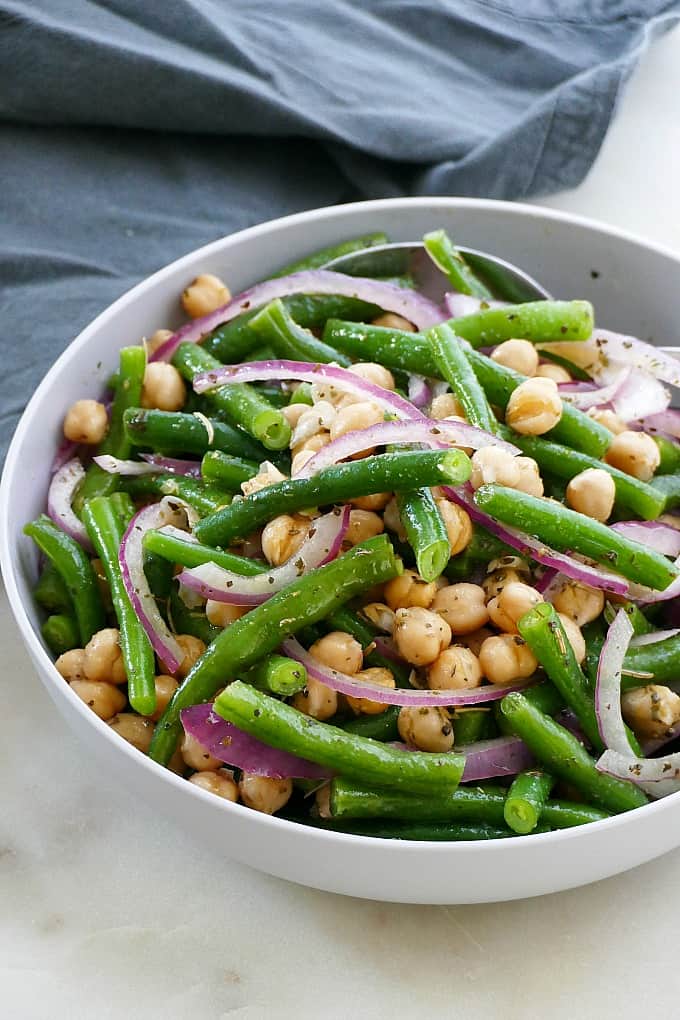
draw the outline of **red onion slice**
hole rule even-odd
[[[510,692],[526,689],[532,681],[503,686],[486,685],[482,687],[466,690],[424,690],[399,688],[395,689],[386,688],[328,668],[319,662],[292,637],[284,641],[281,647],[284,654],[305,666],[308,674],[334,691],[357,698],[362,698],[383,704],[418,707],[439,706],[458,706],[482,704],[500,699]]]
[[[639,785],[649,794],[658,798],[680,791],[680,753],[654,758],[642,758],[607,749],[597,762],[598,770]]]
[[[232,366],[226,365],[219,369],[199,374],[193,380],[194,391],[200,394],[225,384],[277,380],[292,380],[311,383],[328,382],[336,389],[356,395],[373,402],[389,413],[401,418],[420,418],[425,417],[411,402],[391,391],[367,381],[356,374],[339,366],[282,360],[272,360]]]
[[[619,387],[616,394],[610,399],[614,410],[621,419],[626,422],[662,412],[669,406],[671,397],[670,393],[659,380],[648,372],[638,370],[629,372],[627,377]]]
[[[168,629],[159,611],[145,575],[143,565],[143,536],[148,530],[161,528],[166,525],[187,523],[187,515],[184,502],[175,497],[166,496],[160,502],[146,506],[133,517],[124,534],[119,551],[119,559],[124,586],[131,603],[159,659],[170,674],[177,671],[184,657],[184,653],[175,638]]]
[[[424,377],[413,373],[409,373],[408,378],[408,398],[417,408],[422,408],[430,402],[431,398],[431,393],[429,385]]]
[[[180,342],[197,342],[204,336],[227,322],[274,300],[296,294],[330,294],[356,298],[402,316],[410,321],[419,329],[426,329],[443,321],[446,317],[441,308],[414,290],[386,282],[319,269],[303,271],[257,284],[235,296],[225,305],[212,312],[185,325],[156,350],[150,361],[170,360]]]
[[[281,566],[253,576],[247,577],[225,569],[211,562],[182,571],[178,578],[180,584],[206,598],[225,603],[240,605],[259,605],[304,574],[338,556],[349,526],[351,508],[347,504],[341,509],[334,510],[312,522],[309,534],[298,551]]]
[[[659,433],[676,440],[680,439],[680,411],[673,409],[667,409],[658,413],[647,416],[638,423],[645,431],[655,434]]]
[[[201,477],[201,465],[200,461],[185,459],[172,458],[157,454],[141,453],[140,455],[144,461],[157,467],[160,471],[185,476],[199,478]]]
[[[49,516],[56,525],[89,552],[94,551],[85,527],[76,515],[72,508],[72,502],[76,491],[86,473],[79,459],[73,458],[56,470],[50,482],[47,499],[47,512]]]
[[[614,523],[611,528],[628,538],[669,557],[675,558],[680,555],[680,531],[670,525],[657,521],[626,521]]]
[[[601,652],[598,664],[595,694],[595,709],[599,734],[606,748],[630,754],[630,747],[621,710],[621,678],[625,655],[633,635],[633,627],[628,616],[624,610],[619,610],[607,633]]]
[[[287,778],[328,779],[334,775],[322,767],[283,750],[273,748],[241,730],[232,723],[220,717],[213,709],[212,704],[199,704],[181,711],[181,721],[185,732],[194,738],[215,758],[251,774],[279,779]]]
[[[64,438],[60,443],[55,454],[49,473],[53,474],[65,465],[69,461],[77,457],[79,444]]]
[[[643,634],[635,635],[630,642],[630,647],[641,647],[646,645],[653,644],[672,638],[680,634],[680,628],[668,629],[670,630],[655,631]]]
[[[461,782],[476,782],[500,776],[514,775],[534,765],[534,759],[529,749],[520,738],[513,736],[500,737],[453,749],[465,755],[465,764]]]
[[[519,454],[520,450],[512,444],[479,428],[461,422],[420,418],[416,420],[407,420],[384,422],[359,430],[346,433],[326,445],[304,464],[296,474],[297,478],[311,477],[324,468],[344,460],[359,452],[390,444],[423,444],[436,448],[451,445],[456,445],[477,449],[490,446],[496,446],[513,455]]]
[[[602,405],[612,403],[620,392],[626,385],[633,372],[631,368],[624,367],[617,377],[610,383],[601,387],[593,387],[588,384],[563,384],[559,386],[560,397],[580,410],[585,410]],[[574,387],[578,385],[578,390]]]
[[[169,473],[186,476],[201,477],[200,462],[189,460],[183,460],[152,454],[141,454],[143,461],[138,461],[122,459],[109,455],[94,456],[93,461],[101,468],[108,473],[128,477],[134,477],[148,474]]]
[[[565,357],[574,362],[596,377],[609,368],[612,362],[619,362],[625,365],[643,370],[653,376],[673,386],[680,386],[680,362],[660,349],[631,336],[597,328],[588,340],[577,342],[567,342],[561,341],[537,345],[541,348]]]

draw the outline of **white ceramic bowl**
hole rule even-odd
[[[680,798],[678,794],[636,811],[578,829],[499,841],[454,844],[393,842],[328,832],[300,826],[221,801],[159,766],[122,741],[75,696],[56,671],[42,641],[30,591],[36,572],[36,554],[21,527],[43,509],[50,466],[66,408],[76,399],[97,392],[115,365],[118,348],[177,321],[178,294],[198,272],[213,272],[225,278],[234,292],[268,275],[280,265],[313,250],[351,236],[382,229],[394,240],[415,240],[434,227],[445,227],[459,243],[493,252],[519,264],[560,297],[593,299],[601,323],[642,337],[672,340],[680,314],[680,262],[672,253],[593,222],[531,206],[480,200],[427,198],[368,202],[311,211],[257,226],[215,242],[169,265],[124,295],[87,327],[52,367],[30,401],[14,437],[5,468],[0,495],[1,562],[9,599],[20,633],[47,690],[64,717],[87,745],[82,753],[98,758],[110,774],[205,841],[221,846],[226,854],[271,874],[325,890],[382,900],[423,903],[468,903],[518,898],[562,890],[612,875],[657,856],[680,844]]]

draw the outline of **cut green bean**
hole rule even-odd
[[[629,649],[625,657],[621,685],[623,691],[650,684],[667,684],[678,679],[678,663],[680,663],[680,634],[656,642]]]
[[[429,796],[434,790],[454,790],[461,780],[465,758],[452,752],[441,754],[412,751],[407,753],[377,741],[360,737],[315,719],[236,680],[217,697],[214,706],[215,712],[265,743],[339,772],[348,777]]]
[[[242,483],[255,476],[259,470],[259,465],[254,462],[229,455],[217,450],[211,450],[204,455],[201,464],[201,475],[205,482],[231,493],[240,493]]]
[[[80,633],[77,621],[74,617],[66,614],[54,614],[49,616],[42,625],[41,630],[43,638],[53,654],[58,657],[65,652],[80,646]]]
[[[266,564],[230,552],[224,551],[187,539],[182,539],[173,534],[167,534],[162,531],[148,530],[143,537],[143,544],[145,551],[158,555],[175,564],[190,568],[199,566],[208,562],[213,562],[224,569],[247,576],[253,576],[269,569]]]
[[[547,773],[539,771],[528,771],[522,773],[515,778],[506,797],[504,808],[504,816],[506,824],[517,834],[526,835],[535,829],[541,820],[541,814],[555,782],[553,777]]]
[[[71,597],[61,576],[52,563],[48,562],[42,571],[38,581],[33,589],[33,596],[38,604],[49,613],[72,615],[73,611],[73,603]]]
[[[281,299],[277,299],[256,313],[249,323],[249,327],[256,332],[261,339],[271,344],[279,358],[318,363],[328,363],[335,362],[343,366],[351,365],[351,359],[326,343],[316,338],[310,331],[296,323]]]
[[[76,541],[56,527],[47,516],[44,515],[24,527],[24,533],[30,537],[50,561],[61,577],[71,599],[80,634],[81,646],[85,646],[92,636],[105,626],[105,614],[97,581],[89,558],[84,550]]]
[[[156,707],[155,676],[155,658],[150,642],[131,604],[123,583],[119,558],[119,549],[123,534],[122,526],[110,500],[105,497],[95,497],[87,501],[83,509],[83,521],[104,568],[120,630],[120,644],[123,662],[128,682],[128,698],[133,709],[143,715],[152,715]]]
[[[364,249],[386,244],[390,241],[384,232],[374,232],[344,241],[319,250],[285,266],[272,275],[271,279],[278,278],[302,271],[319,268],[336,259]]]
[[[332,720],[333,724],[338,726],[346,732],[369,739],[378,740],[384,742],[400,740],[398,725],[399,710],[398,706],[387,706],[384,711],[375,715],[362,715],[348,719]]]
[[[230,503],[232,497],[223,490],[192,477],[167,473],[157,473],[124,478],[122,483],[127,493],[136,498],[160,497],[166,495],[180,497],[202,514],[211,514]]]
[[[572,551],[592,559],[628,579],[657,590],[664,590],[678,575],[678,571],[668,559],[654,550],[629,539],[598,521],[556,503],[499,485],[483,485],[475,493],[475,503],[484,512],[504,523],[536,537],[548,545],[561,551]]]
[[[449,324],[445,323],[428,331],[425,335],[431,344],[439,375],[448,382],[463,408],[467,422],[494,434],[498,424],[483,390],[464,351],[463,344]]]
[[[650,484],[664,499],[663,512],[668,512],[677,508],[680,504],[680,473],[673,473],[671,474],[664,474],[654,478]]]
[[[304,688],[307,682],[307,671],[303,665],[295,661],[280,655],[271,655],[257,663],[243,674],[241,679],[262,692],[283,697],[293,696]]]
[[[371,494],[442,484],[460,484],[470,478],[470,460],[458,449],[444,452],[412,451],[372,456],[356,461],[335,465],[320,471],[310,478],[288,480],[271,485],[200,520],[194,530],[195,536],[205,544],[226,546],[238,539],[244,538],[276,516],[311,507],[336,503]]]
[[[652,436],[659,450],[660,458],[660,463],[655,474],[662,475],[676,473],[680,471],[680,445],[676,442],[672,442],[664,437],[656,436]]]
[[[480,278],[474,272],[463,255],[454,245],[446,232],[441,229],[430,232],[424,236],[423,242],[430,257],[443,274],[446,275],[454,290],[464,294],[475,296],[486,300],[493,299],[494,295]]]
[[[289,402],[291,405],[301,403],[311,406],[315,403],[312,395],[311,384],[304,382],[299,384],[295,390],[291,395]]]
[[[149,754],[158,762],[167,763],[174,752],[181,729],[179,718],[182,709],[201,702],[210,701],[221,686],[279,646],[284,639],[325,618],[337,608],[374,584],[384,583],[400,573],[401,566],[387,537],[380,535],[356,546],[333,561],[300,578],[236,621],[218,636],[208,650],[194,666],[174,695],[155,729]]]
[[[150,448],[158,452],[172,455],[181,454],[191,454],[202,456],[209,450],[220,450],[228,454],[249,459],[259,463],[267,457],[263,447],[244,433],[215,418],[207,418],[202,415],[190,414],[132,407],[127,409],[123,415],[126,434],[131,444],[136,447]]]
[[[598,807],[617,813],[647,804],[647,796],[632,783],[598,771],[595,763],[578,739],[566,729],[531,705],[520,693],[515,692],[506,696],[501,702],[500,711],[511,732],[523,740],[537,760],[551,773],[576,788]]]
[[[421,577],[428,582],[434,581],[442,574],[449,560],[451,549],[447,530],[430,489],[425,487],[420,489],[397,493],[396,501],[400,519],[410,545],[414,552],[418,571]]]

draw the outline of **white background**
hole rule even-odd
[[[0,604],[1,689],[0,786],[0,1017],[7,1020],[161,1018],[309,1018],[453,1016],[470,1020],[545,1017],[556,1020],[616,1017],[620,1020],[677,1016],[680,988],[676,935],[680,905],[680,850],[620,877],[581,890],[512,904],[457,907],[394,906],[343,898],[295,887],[248,870],[200,845],[116,787],[115,778],[98,772],[51,706],[19,642],[3,594]],[[623,95],[618,114],[589,178],[576,190],[541,200],[543,204],[598,218],[680,249],[678,170],[680,166],[680,30],[675,30],[648,51]]]

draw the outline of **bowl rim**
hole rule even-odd
[[[532,204],[489,199],[443,196],[426,196],[371,200],[320,207],[268,220],[214,240],[175,259],[134,285],[104,309],[71,341],[45,374],[22,413],[11,441],[0,482],[0,562],[9,604],[19,631],[34,664],[39,662],[54,683],[56,696],[68,699],[73,709],[106,740],[159,780],[228,814],[248,812],[252,822],[263,826],[273,834],[287,832],[292,836],[305,834],[321,843],[338,842],[353,846],[389,849],[407,855],[427,853],[444,854],[493,854],[498,846],[508,848],[526,845],[528,838],[532,845],[563,842],[635,824],[635,819],[663,814],[679,803],[680,792],[651,802],[643,807],[582,826],[522,836],[509,836],[499,840],[478,840],[455,842],[426,840],[400,841],[321,828],[262,813],[216,797],[144,755],[117,735],[104,720],[99,719],[64,682],[33,628],[19,591],[12,561],[9,527],[11,488],[18,466],[20,452],[35,410],[52,387],[54,379],[107,320],[114,317],[148,289],[182,268],[231,246],[295,226],[328,218],[339,212],[362,211],[368,213],[390,209],[446,207],[502,211],[521,218],[566,223],[605,234],[609,237],[637,245],[680,263],[680,255],[668,246],[593,218]]]

